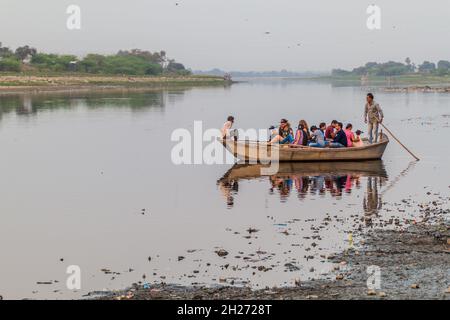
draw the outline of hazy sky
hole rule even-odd
[[[435,62],[440,59],[450,59],[450,0],[411,1],[401,0],[377,0],[373,2],[361,0],[318,0],[312,1],[290,0],[84,0],[0,0],[0,40],[5,45],[13,48],[27,43],[45,52],[83,54],[90,52],[114,53],[121,49],[139,48],[153,51],[166,50],[169,56],[178,60],[193,69],[221,68],[227,70],[329,70],[336,67],[351,68],[369,61],[403,60],[409,56],[416,63],[428,59]],[[66,9],[71,3],[81,7],[81,30],[70,31],[66,27]],[[381,30],[370,31],[366,26],[367,16],[366,9],[371,3],[381,7]]]

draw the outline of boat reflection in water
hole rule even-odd
[[[366,223],[370,224],[372,216],[377,214],[382,205],[380,189],[387,181],[388,176],[382,161],[377,159],[376,161],[348,162],[280,163],[278,174],[267,176],[261,175],[261,169],[265,165],[235,164],[218,182],[219,188],[225,197],[229,208],[234,206],[235,198],[239,191],[239,182],[246,180],[268,180],[270,186],[269,193],[273,195],[278,194],[281,202],[285,202],[295,193],[300,201],[310,198],[330,196],[338,201],[346,194],[350,195],[354,189],[361,189],[365,186],[365,190],[362,207],[366,215]]]

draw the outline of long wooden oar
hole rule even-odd
[[[417,163],[417,161],[411,161],[406,169],[402,171],[399,175],[392,180],[391,181],[389,185],[380,193],[380,196],[382,196],[390,190],[404,177],[412,170]]]
[[[418,161],[421,160],[408,149],[395,135],[382,123],[380,123],[383,128],[401,145],[405,150],[409,153]]]

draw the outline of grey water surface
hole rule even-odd
[[[340,87],[328,83],[299,80],[251,80],[226,87],[179,89],[143,92],[32,94],[0,96],[0,293],[5,299],[22,298],[79,298],[91,291],[123,289],[135,282],[215,285],[222,284],[247,285],[257,288],[294,285],[295,279],[327,278],[332,266],[324,257],[349,248],[353,232],[356,241],[363,239],[365,230],[387,227],[379,219],[418,219],[417,204],[448,196],[450,183],[449,158],[450,95],[434,93],[383,93],[382,88]],[[366,131],[363,122],[364,99],[368,90],[374,92],[385,113],[387,126],[422,159],[417,164],[392,138],[382,161],[368,166],[334,167],[328,171],[298,165],[282,167],[283,171],[274,176],[226,176],[233,165],[174,165],[171,160],[171,133],[178,128],[193,129],[194,121],[201,120],[204,128],[220,128],[228,115],[234,114],[238,128],[267,128],[285,117],[295,124],[303,118],[311,125],[336,119]],[[66,288],[67,268],[70,264],[81,267],[81,289],[74,291]],[[229,254],[223,259],[214,252],[221,248]]]

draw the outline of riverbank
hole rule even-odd
[[[450,300],[450,224],[445,218],[440,217],[438,222],[432,225],[425,222],[414,224],[402,231],[394,230],[373,230],[368,233],[360,247],[334,256],[326,257],[335,264],[333,273],[334,281],[326,280],[320,280],[303,282],[299,281],[296,287],[282,288],[268,288],[256,291],[246,288],[229,286],[213,287],[185,287],[173,285],[157,284],[148,285],[135,284],[127,290],[103,294],[97,299],[116,300],[175,300],[179,299],[198,300],[232,299],[237,300],[254,299],[258,300],[291,299],[297,300],[314,299],[332,300],[363,299],[439,299]],[[379,267],[381,288],[377,290],[369,290],[367,284],[369,275],[367,270],[371,266]],[[441,214],[437,211],[433,212],[429,211],[427,216],[435,218]],[[95,296],[96,292],[90,295]]]
[[[346,84],[350,85],[355,84],[367,86],[373,85],[374,86],[403,86],[407,87],[414,86],[446,87],[450,87],[450,76],[446,75],[438,76],[440,75],[422,74],[408,74],[410,75],[390,76],[372,76],[364,77],[356,75],[338,76],[325,76],[309,78],[311,80],[329,82],[345,85]]]
[[[440,85],[442,86],[417,86],[395,87],[386,87],[382,89],[384,92],[397,93],[411,93],[415,92],[426,93],[450,93],[450,86],[446,86]]]
[[[220,77],[206,76],[176,76],[170,77],[166,76],[148,77],[120,76],[67,75],[22,75],[0,74],[0,95],[34,92],[32,93],[47,92],[60,92],[80,90],[82,91],[104,89],[102,90],[123,88],[141,90],[143,89],[156,88],[195,86],[223,86],[230,85],[230,82]]]

